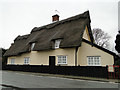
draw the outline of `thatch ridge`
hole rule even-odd
[[[15,39],[14,41],[25,39],[27,39],[28,38],[30,34],[25,34],[27,35],[21,35],[23,36],[18,35]]]
[[[89,11],[84,12],[83,14],[81,14],[74,16],[68,18],[60,21],[58,22],[54,22],[50,24],[39,27],[34,27],[31,32],[31,33],[37,31],[44,29],[48,29],[53,28],[58,25],[62,24],[73,21],[74,20],[76,20],[81,18],[85,19],[83,18],[89,18],[89,22],[91,22],[89,15]]]

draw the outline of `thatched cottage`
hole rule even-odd
[[[59,21],[59,15],[56,15],[52,16],[53,20],[53,22],[52,23],[41,27],[37,27],[33,28],[29,35],[18,36],[14,41],[14,42],[4,55],[7,56],[8,56],[8,60],[7,64],[24,65],[24,64],[35,65],[47,65],[51,64],[67,66],[79,66],[77,65],[84,66],[100,66],[113,65],[114,63],[114,53],[95,44],[91,29],[90,22],[91,22],[90,18],[89,11],[87,11],[82,14],[77,15],[63,20]]]

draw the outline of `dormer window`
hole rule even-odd
[[[35,45],[35,43],[32,43],[31,45],[31,49],[32,51]]]
[[[57,39],[59,40],[55,40],[55,49],[59,48],[59,47],[61,40],[62,39]]]

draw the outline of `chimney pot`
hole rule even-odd
[[[52,16],[52,21],[54,22],[59,21],[59,15],[57,14]]]

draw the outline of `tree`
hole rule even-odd
[[[108,49],[110,45],[109,46],[109,41],[111,37],[107,34],[109,33],[106,33],[100,29],[98,28],[96,28],[92,30],[93,36],[96,44],[104,48]]]
[[[115,48],[118,53],[119,57],[115,59],[115,65],[120,65],[120,30],[119,30],[117,35],[116,36],[116,40],[115,41],[116,45]]]
[[[116,38],[115,42],[116,44],[115,48],[118,53],[120,54],[120,30],[119,30],[117,35]]]
[[[2,67],[3,69],[6,64],[7,66],[7,58],[9,57],[4,56],[4,53],[8,50],[1,48],[1,52],[2,62]]]

